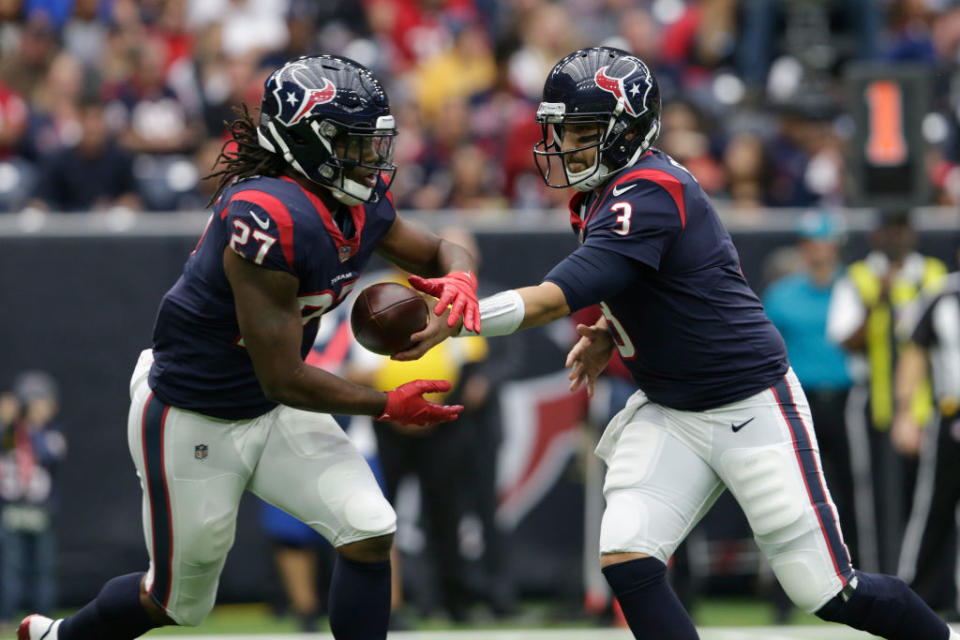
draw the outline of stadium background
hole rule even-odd
[[[748,281],[760,292],[776,270],[775,250],[794,242],[796,217],[809,208],[834,209],[847,220],[846,261],[863,257],[876,210],[892,206],[915,208],[921,251],[951,263],[960,239],[956,209],[960,194],[958,147],[960,5],[946,0],[633,1],[629,0],[363,0],[359,2],[284,0],[0,0],[0,347],[0,389],[24,369],[45,368],[61,382],[61,420],[70,443],[70,457],[58,476],[59,583],[64,606],[80,605],[110,576],[144,566],[145,557],[139,526],[139,494],[124,439],[128,372],[148,337],[159,297],[175,279],[204,222],[210,186],[202,181],[223,141],[223,121],[240,100],[255,106],[266,73],[285,59],[305,53],[334,51],[368,64],[385,80],[401,131],[397,150],[398,176],[393,188],[398,207],[432,226],[461,225],[476,231],[484,258],[483,277],[507,286],[536,281],[575,243],[565,224],[565,194],[543,188],[529,152],[539,133],[532,120],[543,79],[555,60],[577,47],[600,42],[629,49],[652,64],[664,94],[664,131],[658,145],[689,168],[715,200],[734,236]],[[582,594],[583,487],[576,442],[568,438],[561,443],[545,488],[531,493],[510,537],[520,594],[575,602]],[[270,561],[252,502],[246,504],[221,587],[224,602],[262,601],[271,595]],[[83,135],[85,109],[95,109],[112,139],[115,166],[129,166],[130,180],[108,180],[78,195],[57,177],[89,175],[72,151]],[[565,349],[557,332],[536,332],[524,380],[558,372]],[[706,523],[720,541],[744,534],[737,508],[722,504]],[[738,546],[748,565],[718,572],[747,573],[749,581],[718,582],[712,590],[750,593],[759,564]],[[896,95],[898,119],[882,107]]]

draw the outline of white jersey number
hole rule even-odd
[[[629,235],[632,213],[632,207],[630,203],[626,202],[618,202],[611,206],[611,211],[623,211],[616,217],[616,221],[620,226],[613,229],[614,233],[623,236]]]
[[[247,244],[252,236],[253,240],[262,243],[254,259],[255,264],[262,264],[266,256],[270,249],[276,241],[276,238],[265,233],[258,229],[252,231],[249,225],[241,220],[237,219],[232,222],[235,230],[230,239],[229,246],[237,252],[239,246],[243,246]]]
[[[601,302],[600,307],[610,329],[612,337],[622,358],[626,360],[630,360],[636,356],[636,350],[632,342],[626,332],[622,324],[613,314],[606,302]]]
[[[305,295],[298,297],[302,318],[302,323],[304,326],[313,319],[321,316],[334,305],[334,297],[330,291],[325,291],[318,294]],[[337,303],[342,302],[347,296],[353,288],[356,283],[356,279],[346,283],[342,286],[339,294],[336,299]]]

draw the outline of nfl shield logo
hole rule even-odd
[[[350,259],[352,254],[352,250],[350,246],[340,246],[338,252],[338,258],[341,263],[345,262]]]
[[[206,459],[208,454],[208,449],[207,445],[203,444],[198,444],[195,448],[195,458],[202,461]]]

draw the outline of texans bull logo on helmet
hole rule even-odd
[[[647,97],[652,87],[651,74],[642,61],[632,59],[633,67],[624,77],[612,77],[607,74],[608,65],[597,70],[594,79],[599,88],[612,94],[619,100],[623,99],[624,107],[627,113],[635,117],[641,115],[647,111]]]
[[[323,87],[308,90],[305,85],[310,83],[300,81],[297,77],[298,68],[295,63],[280,70],[285,72],[280,79],[280,71],[269,81],[277,86],[272,90],[279,107],[277,119],[289,126],[296,124],[304,117],[310,114],[315,106],[331,102],[336,96],[337,89],[329,79],[323,78]],[[302,67],[305,72],[307,67]]]

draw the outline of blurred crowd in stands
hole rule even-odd
[[[399,126],[395,198],[399,208],[534,211],[561,205],[567,194],[544,188],[532,163],[531,147],[540,135],[533,118],[545,75],[559,58],[582,45],[605,44],[633,51],[655,68],[663,94],[663,132],[658,145],[686,165],[717,202],[741,209],[844,204],[844,151],[852,126],[844,104],[843,71],[850,61],[911,62],[936,70],[936,111],[923,122],[931,150],[926,164],[940,204],[960,203],[960,154],[957,143],[960,108],[960,2],[949,0],[497,0],[0,0],[0,212],[30,208],[81,212],[119,207],[163,211],[203,208],[213,186],[201,180],[215,162],[234,104],[258,105],[265,75],[281,61],[306,53],[330,52],[345,55],[372,67],[386,83]]]

